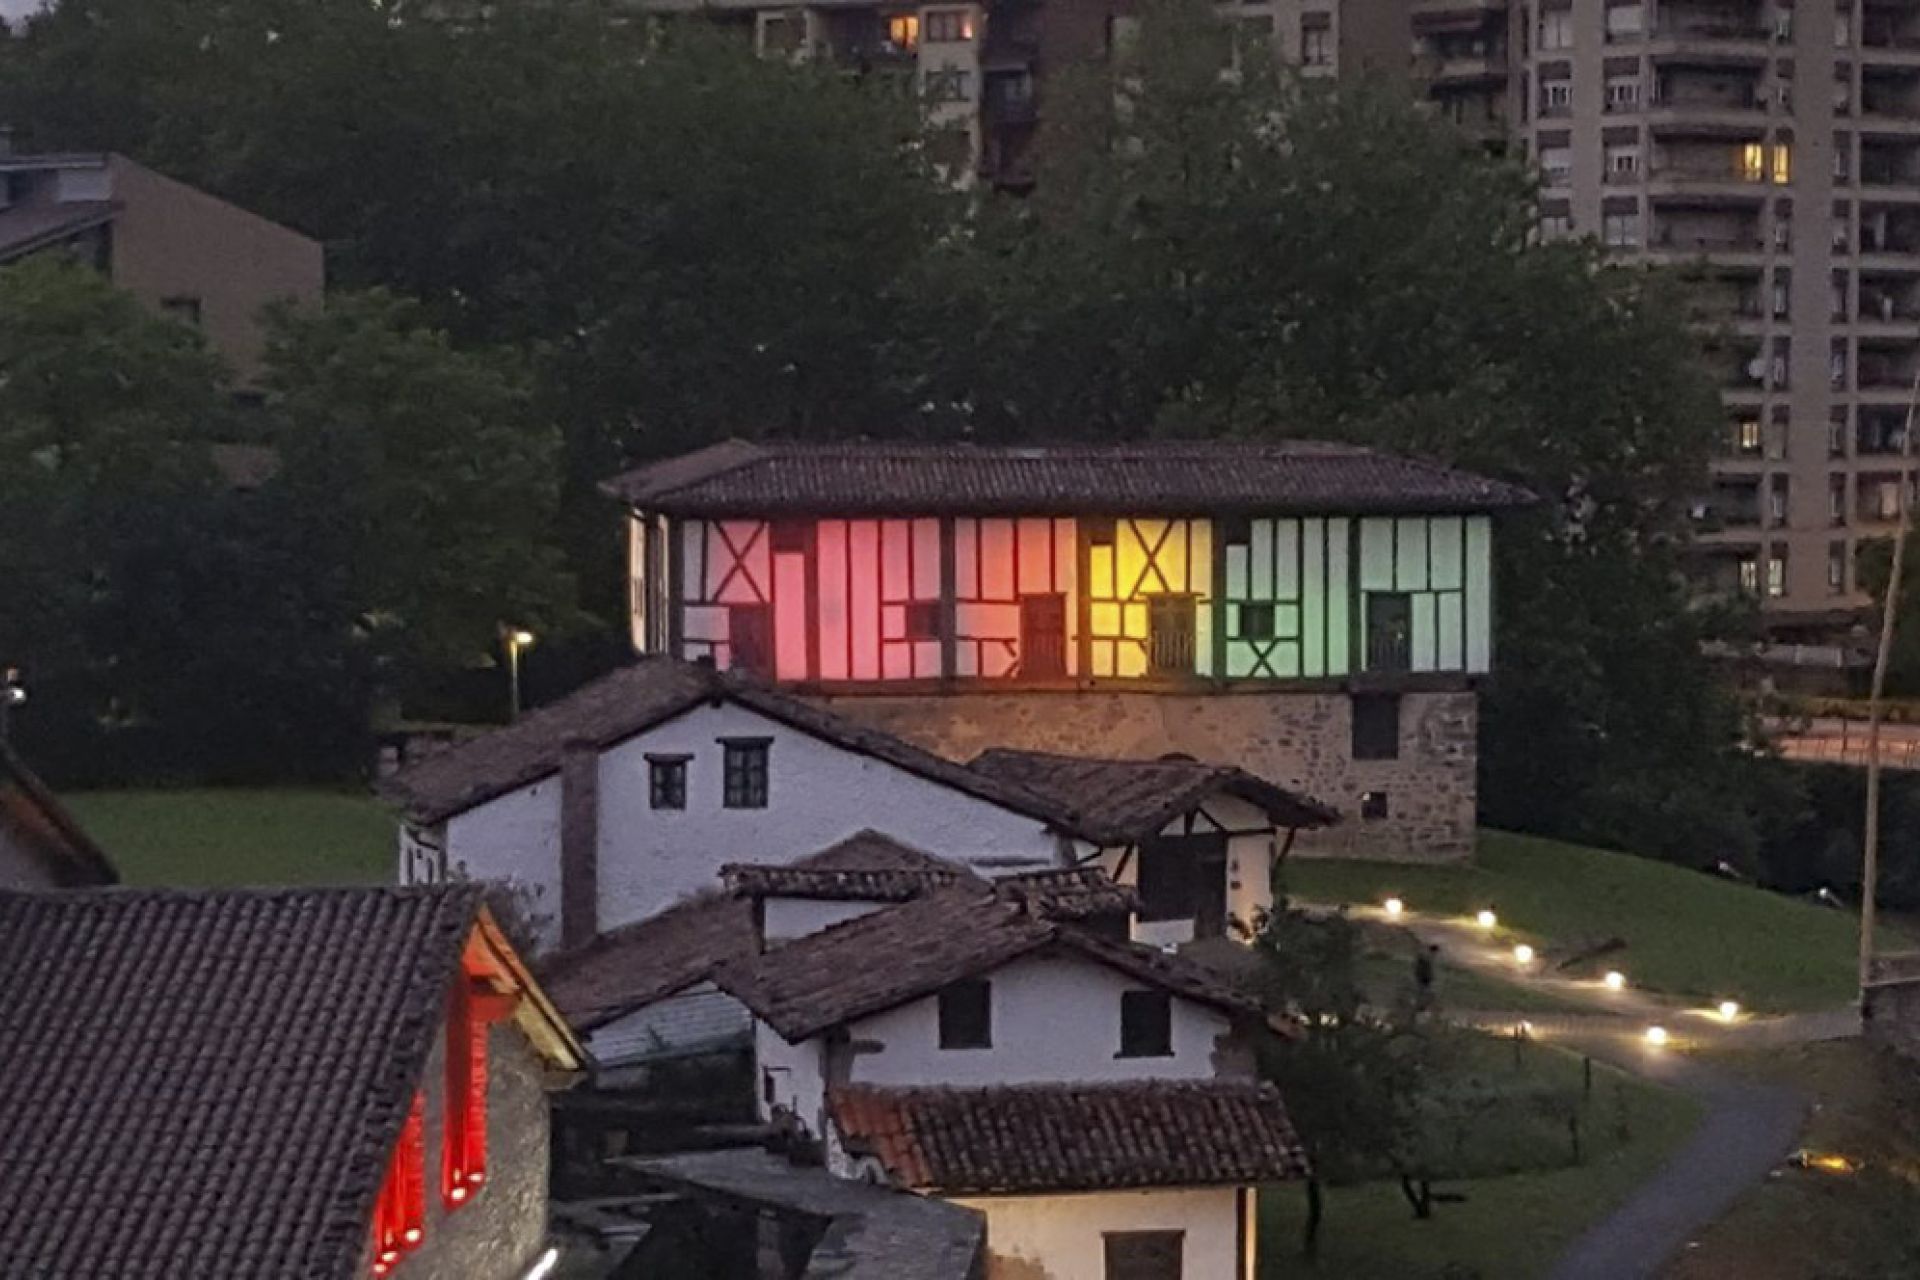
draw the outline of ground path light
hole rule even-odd
[[[1404,902],[1399,897],[1390,897],[1385,900],[1383,905],[1387,916],[1396,918],[1401,916],[1406,908]]]
[[[1717,1007],[1717,1012],[1723,1021],[1731,1022],[1737,1019],[1741,1011],[1741,1006],[1737,1001],[1729,1000],[1722,1000]]]
[[[1513,951],[1514,960],[1520,965],[1525,966],[1531,964],[1535,958],[1534,948],[1526,944],[1518,944]]]
[[[1625,975],[1621,971],[1614,970],[1606,973],[1603,979],[1604,984],[1610,991],[1622,991],[1626,985]]]
[[[1479,927],[1484,930],[1492,930],[1497,923],[1496,913],[1489,909],[1481,909],[1476,916],[1476,921]]]
[[[1658,1047],[1666,1045],[1669,1038],[1668,1033],[1664,1027],[1656,1025],[1648,1027],[1645,1033],[1645,1040],[1650,1046]]]

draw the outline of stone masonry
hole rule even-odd
[[[1096,756],[1150,758],[1173,752],[1239,766],[1339,809],[1343,821],[1325,831],[1300,833],[1295,854],[1428,861],[1459,861],[1472,857],[1476,813],[1477,701],[1471,690],[1403,694],[1398,760],[1353,760],[1350,698],[1341,692],[1255,692],[1175,693],[1095,690],[1022,692],[958,692],[934,695],[850,694],[812,697],[824,706],[956,760],[966,760],[992,746]],[[1384,792],[1387,816],[1363,819],[1363,795]]]

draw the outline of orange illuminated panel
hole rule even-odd
[[[424,1128],[424,1096],[416,1094],[396,1145],[375,1208],[373,1227],[373,1275],[386,1276],[400,1260],[423,1244],[425,1227]]]
[[[828,680],[872,681],[939,677],[942,673],[941,549],[939,520],[925,519],[823,520],[817,526],[818,597],[814,611],[819,677]]]

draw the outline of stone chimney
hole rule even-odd
[[[565,745],[561,767],[560,828],[560,921],[562,948],[572,948],[591,940],[598,934],[598,745],[588,740],[572,740]]]

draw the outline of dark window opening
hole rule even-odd
[[[1123,991],[1121,998],[1121,1041],[1119,1057],[1159,1057],[1172,1056],[1170,995],[1166,991]]]
[[[1223,543],[1229,545],[1248,545],[1251,541],[1251,518],[1244,516],[1225,517],[1221,522],[1221,538]]]
[[[1107,1232],[1104,1237],[1104,1280],[1182,1280],[1184,1232],[1176,1231]]]
[[[769,786],[768,771],[770,739],[723,739],[723,806],[732,809],[763,808],[767,807]]]
[[[177,296],[160,299],[159,308],[164,315],[197,328],[202,325],[202,303],[200,298],[191,296]]]
[[[910,602],[905,607],[905,637],[910,640],[930,640],[940,638],[943,632],[940,603],[936,601]]]
[[[991,1048],[991,983],[985,979],[968,979],[951,984],[938,993],[939,1047],[944,1050]]]
[[[776,553],[803,553],[808,550],[810,527],[805,521],[775,521],[771,526],[770,536],[771,550]]]
[[[1408,672],[1411,666],[1411,595],[1403,592],[1369,592],[1366,598],[1366,670],[1377,672]]]
[[[1148,597],[1149,646],[1149,670],[1155,674],[1193,674],[1195,670],[1196,648],[1196,602],[1192,596],[1159,595]]]
[[[764,605],[736,605],[729,608],[729,639],[731,647],[729,666],[733,669],[770,677],[773,670],[773,620],[771,607]]]
[[[1240,625],[1239,638],[1252,641],[1271,640],[1275,635],[1275,611],[1272,603],[1248,603],[1239,606]]]
[[[686,808],[688,756],[648,756],[650,808],[658,810],[667,809],[678,810]]]
[[[1394,694],[1361,694],[1351,698],[1352,730],[1352,757],[1356,760],[1390,760],[1399,758],[1401,697]]]
[[[1364,792],[1361,798],[1361,817],[1366,820],[1385,820],[1389,815],[1388,793],[1382,789]]]

